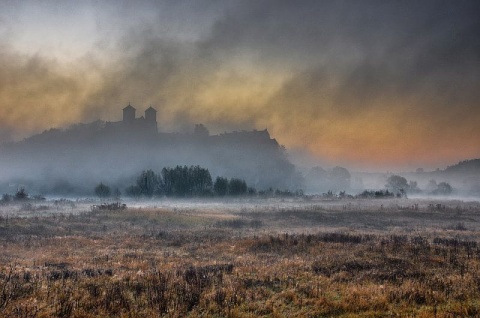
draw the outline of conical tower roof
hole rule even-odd
[[[128,110],[133,109],[131,110],[136,110],[130,103],[124,108],[122,109],[124,110]]]
[[[144,111],[147,112],[153,112],[151,111],[156,112],[157,112],[156,108],[155,110],[151,105],[149,108]]]

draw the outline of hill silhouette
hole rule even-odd
[[[451,166],[448,166],[444,171],[445,173],[450,174],[475,174],[480,175],[480,159],[473,159],[469,160],[465,160]]]
[[[164,167],[172,167],[178,165],[199,165],[210,170],[212,176],[220,176],[242,178],[251,186],[261,189],[270,188],[297,188],[301,186],[301,180],[295,171],[294,165],[288,160],[285,149],[265,130],[242,131],[211,135],[203,125],[197,125],[193,133],[158,133],[156,121],[151,118],[149,122],[143,118],[128,117],[119,122],[96,121],[88,124],[77,124],[65,129],[51,129],[18,142],[2,145],[0,149],[0,187],[5,193],[8,187],[21,185],[45,194],[76,194],[91,193],[95,184],[101,181],[122,188],[131,183],[131,179],[144,169],[159,171]]]

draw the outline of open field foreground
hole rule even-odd
[[[329,201],[279,200],[213,202],[203,201],[128,203],[127,209],[114,211],[91,209],[91,204],[66,201],[0,206],[0,316],[5,317],[208,317],[406,317],[480,317],[480,206],[479,202],[410,200],[345,200]]]

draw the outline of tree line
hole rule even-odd
[[[448,195],[452,194],[453,190],[452,186],[446,182],[442,182],[438,183],[433,179],[429,181],[425,189],[421,190],[418,186],[417,182],[413,181],[407,182],[407,179],[401,176],[397,175],[391,175],[387,180],[385,187],[393,193],[398,197],[406,197],[407,193],[412,194],[416,194],[423,193],[435,195]]]
[[[173,168],[163,168],[160,173],[155,173],[152,169],[142,171],[136,179],[135,184],[128,186],[125,190],[125,195],[134,198],[146,197],[144,198],[161,197],[212,197],[239,196],[254,195],[258,192],[252,187],[248,187],[244,179],[234,178],[217,177],[214,182],[208,169],[197,166],[177,166]],[[95,187],[94,191],[97,196],[101,198],[106,198],[114,196],[118,198],[120,195],[119,189],[112,191],[108,185],[101,183]]]
[[[12,195],[10,194],[3,194],[0,200],[0,204],[6,204],[14,202],[23,202],[31,200],[40,201],[44,201],[45,199],[46,198],[40,195],[34,195],[32,198],[28,193],[25,188],[21,187],[16,191],[16,193]]]

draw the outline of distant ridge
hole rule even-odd
[[[461,174],[468,173],[480,173],[480,159],[469,159],[471,160],[467,160],[461,161],[455,165],[449,166],[443,171],[446,173],[463,173]]]

